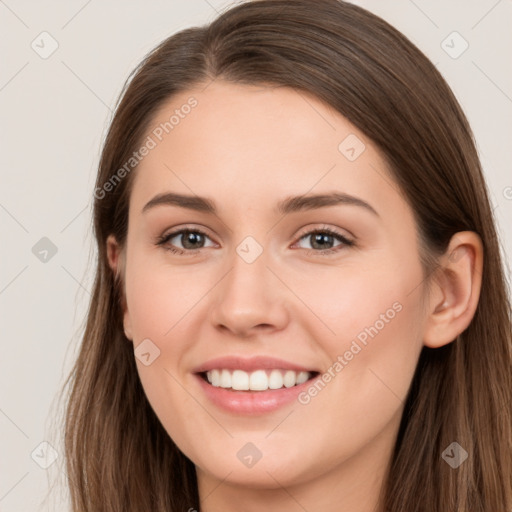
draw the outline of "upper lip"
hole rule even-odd
[[[226,356],[209,360],[193,369],[193,373],[200,373],[209,371],[215,369],[240,369],[249,372],[261,369],[281,369],[297,371],[316,372],[313,369],[281,359],[268,356],[254,356],[249,358],[238,356]]]

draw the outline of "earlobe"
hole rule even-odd
[[[108,263],[117,279],[122,276],[123,254],[116,239],[115,239],[114,235],[109,235],[107,239],[107,248],[106,248]],[[130,340],[133,339],[131,327],[131,321],[126,302],[124,291],[122,291],[121,303],[121,307],[123,314],[123,324],[125,336]],[[121,284],[123,289],[122,282]]]
[[[438,348],[452,342],[469,326],[477,308],[481,288],[483,263],[483,246],[480,238],[475,232],[465,231],[454,234],[452,238],[446,252],[441,258],[439,267],[434,275],[433,291],[429,300],[429,308],[423,336],[424,345],[431,348]]]

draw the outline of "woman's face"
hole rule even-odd
[[[363,486],[383,470],[391,454],[406,396],[422,346],[424,315],[422,308],[423,278],[412,211],[400,194],[374,144],[342,116],[312,96],[289,88],[237,85],[218,80],[205,87],[183,92],[169,100],[153,119],[146,136],[131,195],[124,273],[126,298],[125,331],[136,349],[136,365],[147,397],[166,431],[197,467],[200,482],[218,481],[255,487],[290,487],[320,478],[339,479],[342,474]],[[204,381],[206,369],[213,384]]]

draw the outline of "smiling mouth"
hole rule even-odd
[[[237,369],[214,369],[209,371],[199,373],[202,379],[214,387],[218,387],[235,391],[259,391],[278,390],[284,388],[289,388],[300,385],[318,376],[319,372],[313,371],[309,372],[280,369],[261,369],[250,372]]]

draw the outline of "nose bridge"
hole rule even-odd
[[[267,266],[269,264],[268,251],[252,237],[246,237],[235,249],[230,261],[230,266],[231,270],[228,276],[229,288],[237,294],[245,295],[252,292],[255,295],[261,292],[265,293],[264,289],[266,284],[268,271]]]
[[[267,268],[268,262],[268,252],[252,237],[247,237],[236,247],[229,261],[230,269],[224,284],[223,297],[223,302],[230,305],[233,311],[236,310],[242,311],[252,307],[253,311],[260,303],[268,302],[270,298],[270,291],[268,285],[269,270]]]
[[[254,237],[248,236],[241,241],[234,249],[229,259],[229,271],[219,285],[215,299],[213,318],[215,324],[222,325],[239,334],[245,333],[254,327],[263,325],[281,329],[286,316],[283,306],[283,301],[278,299],[278,295],[283,292],[274,276],[267,266],[272,266],[269,260],[270,254]]]

